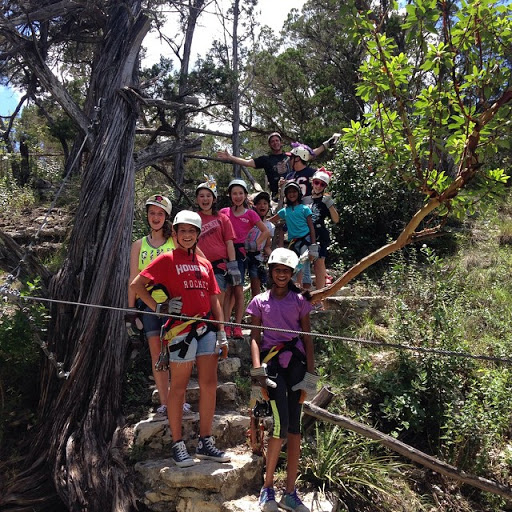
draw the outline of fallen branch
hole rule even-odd
[[[338,425],[371,439],[376,440],[388,448],[413,461],[448,477],[461,482],[491,493],[499,495],[509,500],[512,500],[512,489],[508,487],[488,479],[468,474],[461,470],[420,451],[377,430],[344,416],[333,414],[309,402],[305,402],[303,408],[304,412],[309,415],[321,420]]]

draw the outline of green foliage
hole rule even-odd
[[[332,226],[333,239],[334,243],[331,247],[332,261],[339,260],[340,256],[345,264],[355,262],[386,243],[391,238],[395,238],[401,231],[414,213],[422,204],[421,195],[413,192],[396,176],[382,172],[384,165],[380,154],[376,148],[371,148],[359,153],[345,145],[338,144],[336,157],[329,167],[335,174],[329,188],[335,199],[340,218],[339,224]]]
[[[359,43],[346,37],[347,21],[339,1],[328,0],[321,2],[307,1],[300,13],[296,10],[291,12],[284,27],[281,40],[264,31],[259,45],[250,56],[246,73],[249,87],[242,100],[253,124],[266,131],[273,126],[290,138],[304,141],[314,147],[351,120],[361,118],[362,105],[355,95],[355,85],[357,81],[357,69],[364,56]]]
[[[399,501],[405,503],[409,500],[408,508],[403,510],[418,511],[423,509],[416,499],[411,499],[411,493],[404,489],[399,489],[397,482],[401,480],[406,466],[399,463],[391,457],[382,453],[375,441],[366,440],[355,434],[332,424],[321,428],[316,424],[314,441],[303,444],[300,469],[300,480],[333,496],[351,510],[367,510],[368,504],[374,504],[372,510],[395,511]]]
[[[41,352],[35,343],[33,331],[37,330],[43,333],[47,323],[46,309],[41,305],[28,303],[22,310],[14,306],[4,305],[0,306],[0,444],[0,458],[6,461],[8,450],[15,450],[15,443],[7,445],[2,442],[5,435],[13,436],[20,426],[32,421],[37,404],[39,387],[38,370]],[[31,293],[37,293],[37,284],[28,283],[24,286]]]
[[[460,217],[475,213],[475,204],[484,197],[503,193],[507,173],[499,163],[496,153],[500,152],[501,161],[511,162],[501,148],[510,146],[510,101],[489,115],[479,117],[504,94],[511,81],[512,67],[509,56],[512,43],[511,6],[488,0],[450,5],[450,10],[443,4],[428,0],[416,0],[406,6],[407,15],[402,19],[401,26],[406,35],[406,47],[399,48],[395,33],[386,33],[386,16],[376,11],[365,12],[354,8],[351,17],[353,36],[364,42],[368,57],[360,67],[361,78],[356,91],[368,106],[362,123],[352,122],[345,130],[345,142],[360,150],[377,147],[392,174],[430,196],[440,196],[453,185],[457,176],[463,176],[466,181],[472,177],[474,171],[464,174],[465,169],[475,162],[467,162],[467,149],[478,130],[478,157],[481,164],[476,173],[480,181],[450,199],[440,211],[441,217],[451,211]]]

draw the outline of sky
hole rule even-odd
[[[276,34],[282,29],[283,24],[292,8],[296,8],[300,11],[306,0],[259,0],[256,8],[257,18],[262,26],[268,25]],[[198,54],[203,55],[210,47],[214,37],[219,37],[221,27],[213,14],[208,13],[214,9],[208,7],[203,14],[199,17],[198,22],[194,36],[191,63],[192,64],[196,61]],[[147,55],[143,65],[148,67],[160,61],[160,55],[164,55],[172,58],[172,54],[165,46],[160,44],[157,32],[151,32],[145,39],[143,44],[147,49]],[[170,21],[169,29],[163,32],[172,35],[175,30]],[[229,6],[233,0],[220,0],[220,3]]]
[[[283,24],[288,14],[292,8],[296,8],[300,10],[306,0],[259,0],[257,10],[262,12],[259,18],[261,25],[267,25],[277,33],[281,30]],[[195,62],[198,54],[201,54],[209,48],[212,40],[218,33],[219,27],[210,19],[214,16],[207,18],[205,14],[204,18],[199,17],[199,28],[196,32],[191,62]],[[143,64],[149,66],[159,61],[161,53],[171,58],[171,55],[167,49],[158,42],[156,34],[150,33],[145,38],[143,45],[148,48],[148,57]],[[4,116],[12,113],[17,104],[20,94],[4,86],[0,86],[0,115]],[[223,0],[226,4],[230,4],[229,0]]]

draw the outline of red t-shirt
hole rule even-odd
[[[210,262],[204,258],[196,255],[193,257],[184,250],[178,248],[170,252],[161,254],[139,274],[151,280],[149,285],[160,284],[165,286],[171,298],[181,296],[183,305],[182,314],[186,316],[192,316],[199,315],[204,318],[210,310],[210,296],[220,293]],[[182,332],[188,332],[189,327]]]
[[[202,225],[201,234],[198,241],[198,246],[203,252],[208,260],[211,262],[221,259],[228,259],[226,242],[230,240],[235,241],[235,233],[232,225],[228,217],[222,213],[215,215],[207,215],[201,212],[198,212],[202,220]],[[226,269],[225,264],[220,264],[219,268]]]

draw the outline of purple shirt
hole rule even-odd
[[[253,298],[246,309],[247,313],[261,319],[262,326],[297,331],[301,331],[300,320],[311,312],[312,306],[303,296],[291,291],[281,299],[276,299],[270,291],[266,291]],[[277,344],[291,340],[297,336],[296,334],[276,331],[264,330],[261,338],[260,351],[266,351]],[[278,355],[280,365],[285,368],[287,367],[292,355],[290,351],[284,351]],[[296,345],[301,352],[305,354],[303,342],[300,338]]]

